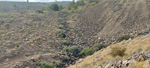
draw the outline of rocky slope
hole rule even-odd
[[[84,46],[91,46],[96,43],[111,43],[115,42],[116,38],[117,38],[122,35],[127,34],[137,36],[139,32],[140,33],[149,32],[150,26],[150,6],[149,8],[150,4],[149,5],[150,0],[100,0],[100,2],[91,7],[79,12],[79,13],[74,16],[73,22],[69,22],[72,23],[71,27],[74,27],[72,25],[75,25],[74,28],[75,28],[74,32],[70,33],[70,37],[74,39],[75,45]]]

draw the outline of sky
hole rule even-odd
[[[54,2],[55,0],[29,0],[29,2]],[[28,1],[26,0],[0,0],[1,1]],[[56,0],[58,1],[73,1],[71,0]]]

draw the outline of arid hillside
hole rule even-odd
[[[25,13],[8,13],[0,14],[1,19],[0,20],[0,41],[1,39],[0,46],[0,67],[3,68],[14,68],[18,63],[18,65],[22,65],[22,63],[26,62],[34,58],[35,59],[39,57],[40,55],[54,55],[58,53],[62,47],[59,43],[59,42],[56,35],[59,30],[58,26],[59,24],[57,21],[57,19],[61,18],[62,15],[56,12],[49,12],[41,14],[34,12],[27,12]],[[48,59],[51,60],[52,62],[52,59]],[[50,58],[53,56],[49,57]],[[46,57],[48,56],[44,56]],[[45,59],[47,58],[43,58]]]
[[[102,67],[108,66],[109,62],[116,61],[113,64],[117,65],[118,60],[126,60],[127,56],[129,58],[135,55],[140,55],[141,52],[146,53],[144,56],[147,56],[147,51],[149,54],[149,40],[150,34],[149,36],[150,30],[150,0],[91,0],[92,2],[88,2],[89,0],[84,0],[82,5],[78,6],[77,3],[71,3],[71,8],[73,4],[73,8],[69,10],[68,7],[64,9],[57,8],[59,9],[56,11],[51,8],[45,8],[49,10],[43,10],[35,11],[34,9],[30,11],[5,13],[0,13],[0,67],[5,68],[40,68],[44,65],[48,65],[49,67],[56,68],[65,68],[69,66],[69,68],[75,68],[76,66],[79,68],[85,68]],[[122,57],[112,57],[108,54],[111,50],[111,47],[115,47],[113,46],[117,46],[126,48],[125,53],[126,51],[126,56]],[[118,38],[124,35],[132,36],[130,40],[119,43]],[[94,47],[95,44],[102,44],[102,47],[96,47],[96,50]],[[81,58],[86,58],[77,61],[77,65],[74,65],[76,61]],[[13,9],[18,7],[17,2]],[[145,60],[149,60],[144,58],[144,62],[141,64],[144,64]],[[27,4],[21,6],[27,7]],[[131,40],[133,36],[135,39]],[[89,56],[88,55],[94,54],[95,55]],[[136,51],[140,49],[140,52]],[[57,4],[52,5],[56,6]]]
[[[73,65],[67,68],[113,68],[111,67],[115,68],[119,68],[117,67],[122,68],[149,68],[150,66],[150,62],[149,64],[150,58],[150,34],[146,35],[140,36],[132,40],[131,39],[126,41],[125,40],[119,43],[110,45],[110,46],[99,51],[94,53],[94,54],[83,59],[78,60],[76,64],[77,65]],[[111,48],[114,47],[126,48],[126,52],[125,50],[126,55],[123,57],[118,57],[120,56],[114,57],[112,57],[109,53],[111,52]]]

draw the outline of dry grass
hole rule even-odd
[[[114,58],[109,55],[110,51],[111,51],[111,47],[117,46],[121,47],[125,47],[126,49],[125,53],[128,54],[122,58],[125,58],[129,56],[134,52],[140,49],[143,51],[148,50],[150,47],[150,41],[149,43],[150,39],[150,34],[148,35],[136,38],[132,40],[123,41],[119,43],[115,44],[112,45],[106,48],[94,53],[94,54],[83,59],[81,60],[83,61],[79,61],[77,62],[81,62],[77,64],[77,68],[89,68],[96,67],[106,61],[114,59]],[[143,62],[139,62],[136,64],[136,68],[138,67],[142,68],[140,67],[143,66]],[[76,66],[74,65],[72,65],[67,68],[76,68]],[[120,58],[122,57],[118,57],[116,58]]]
[[[143,68],[144,62],[137,62],[135,67],[133,68]]]

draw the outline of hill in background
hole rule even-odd
[[[35,2],[28,2],[30,3],[26,2],[8,2],[0,1],[0,13],[12,12],[17,11],[21,12],[22,10],[22,12],[25,11],[30,11],[28,10],[33,11],[45,8],[49,6],[54,3],[56,2],[45,3]],[[58,5],[63,5],[64,7],[68,5],[67,4],[71,3],[69,1],[65,1],[63,2],[57,2]]]

